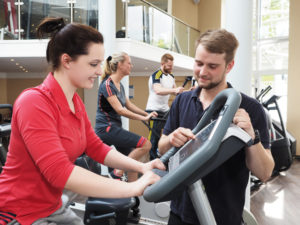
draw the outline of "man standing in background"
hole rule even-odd
[[[155,72],[150,76],[148,84],[149,88],[149,95],[147,103],[146,110],[148,112],[156,111],[158,114],[158,119],[161,118],[166,119],[169,111],[169,106],[168,102],[169,100],[170,94],[176,95],[183,92],[184,88],[182,87],[176,87],[175,79],[172,73],[173,67],[173,63],[174,59],[171,54],[165,53],[161,58],[161,65],[160,69]],[[161,121],[157,120],[150,120],[150,130],[148,139],[149,139],[152,145],[150,152],[150,159],[157,158],[157,147],[161,132],[165,122],[162,119]]]

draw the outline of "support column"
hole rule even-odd
[[[253,0],[223,0],[222,5],[222,27],[231,32],[235,35],[239,42],[239,46],[236,53],[235,60],[235,64],[231,72],[227,75],[227,79],[233,86],[233,87],[249,96],[251,95],[252,55],[252,29],[253,7]],[[250,210],[250,179],[246,192],[246,196],[245,207]]]
[[[98,18],[99,30],[104,37],[104,41],[105,55],[104,59],[106,59],[108,55],[111,55],[115,51],[114,46],[115,40],[116,8],[116,0],[99,0],[98,5]],[[96,115],[97,107],[97,98],[98,92],[99,82],[95,82],[93,89],[84,89],[84,101],[87,113],[91,122],[91,123],[94,128]]]
[[[232,71],[228,74],[227,79],[236,89],[248,95],[252,94],[251,93],[251,88],[252,54],[252,28],[253,6],[253,0],[223,0],[222,4],[222,27],[231,32],[235,35],[239,42],[239,46],[236,53],[235,60],[235,64]]]

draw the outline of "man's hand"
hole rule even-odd
[[[179,127],[169,135],[169,142],[172,146],[179,147],[183,146],[185,143],[191,139],[195,139],[195,136],[190,129],[185,128],[181,127]]]
[[[233,119],[233,123],[235,124],[246,131],[251,137],[253,140],[255,137],[255,133],[252,125],[251,120],[248,113],[243,109],[239,108],[241,109],[238,109]]]
[[[184,88],[182,87],[179,87],[175,88],[175,95],[177,95],[183,92],[184,90]]]

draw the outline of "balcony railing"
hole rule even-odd
[[[164,11],[144,0],[116,0],[116,23],[117,37],[122,38],[129,38],[140,41],[162,48],[190,56],[194,56],[194,50],[195,42],[198,37],[200,32],[176,18],[168,14]],[[63,17],[66,22],[76,22],[89,25],[98,29],[98,0],[0,0],[0,40],[20,39],[36,39],[36,29],[41,20],[46,17]]]
[[[98,0],[0,0],[0,40],[20,39],[36,39],[36,29],[41,20],[46,17],[63,17],[66,22],[75,22],[87,24],[98,29]]]
[[[162,48],[193,57],[194,53],[195,43],[200,34],[200,31],[190,26],[162,10],[144,0],[117,0],[117,17],[116,21],[117,37],[122,38],[128,38],[140,41]]]

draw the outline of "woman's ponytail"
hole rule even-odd
[[[117,71],[119,61],[120,62],[124,62],[125,60],[125,56],[128,56],[128,54],[124,52],[119,52],[121,53],[116,53],[111,56],[110,56],[105,60],[104,69],[103,75],[101,77],[102,81],[108,77],[108,76]]]
[[[52,37],[62,29],[66,25],[63,18],[46,18],[40,23],[37,29],[37,34],[38,38],[42,38],[46,35],[44,34],[50,34],[50,37]]]

